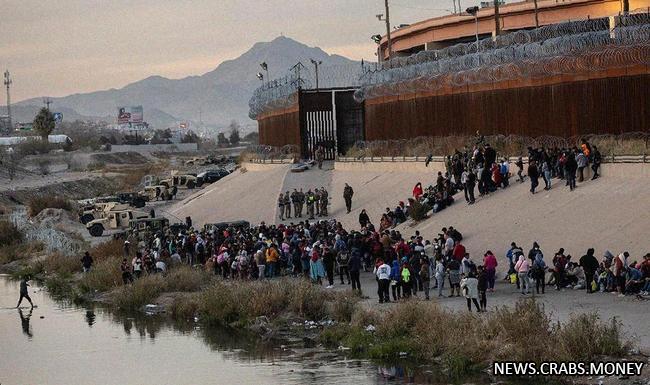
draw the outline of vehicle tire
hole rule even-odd
[[[196,187],[201,188],[204,183],[203,179],[198,179],[197,182]]]
[[[178,190],[176,186],[175,186],[171,188],[172,193],[171,191],[172,198],[176,196],[178,192]]]
[[[93,215],[91,214],[84,214],[80,219],[81,223],[85,225],[86,224],[91,221],[95,219]]]
[[[139,208],[145,207],[146,203],[146,201],[144,199],[140,198],[134,200],[134,207]]]
[[[91,236],[95,237],[99,237],[102,236],[104,229],[102,225],[100,224],[94,224],[89,228],[89,232]]]
[[[187,181],[186,187],[189,189],[193,189],[195,188],[195,184],[194,181],[189,181],[188,183]]]

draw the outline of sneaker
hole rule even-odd
[[[332,289],[333,287],[333,285],[329,285],[325,287],[327,288],[325,289]]]

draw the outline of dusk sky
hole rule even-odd
[[[14,81],[12,95],[14,101],[41,96],[62,96],[74,93],[116,88],[152,75],[174,78],[203,74],[215,68],[220,62],[237,57],[259,41],[269,41],[281,34],[312,46],[355,59],[376,60],[374,55],[375,45],[370,39],[371,35],[385,32],[385,25],[374,16],[383,12],[384,0],[265,0],[59,0],[55,2],[28,0],[1,0],[0,5],[0,70],[10,69]],[[410,23],[447,13],[453,8],[453,0],[390,0],[392,24]],[[462,0],[463,8],[479,2],[472,0]],[[3,96],[0,104],[6,104]]]

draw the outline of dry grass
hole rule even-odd
[[[374,358],[394,358],[404,351],[420,360],[431,362],[440,357],[452,374],[459,375],[468,370],[483,367],[490,362],[498,360],[516,361],[520,360],[545,361],[590,360],[600,355],[623,356],[629,347],[621,338],[620,325],[615,319],[606,324],[599,320],[597,315],[588,313],[571,317],[565,324],[553,323],[540,303],[530,300],[517,302],[514,307],[504,307],[488,314],[472,314],[446,311],[434,304],[411,302],[398,304],[381,314],[371,310],[359,310],[353,315],[351,325],[325,330],[321,338],[323,342],[335,346],[343,345],[350,348],[353,354]],[[377,328],[375,333],[365,332],[366,325],[373,325]]]
[[[37,215],[43,210],[47,208],[62,209],[68,211],[73,209],[71,202],[63,197],[39,196],[40,197],[35,197],[29,200],[27,205],[28,207],[28,213],[31,218]]]
[[[0,247],[5,248],[3,247],[12,246],[18,244],[22,242],[24,238],[24,234],[20,231],[16,225],[9,221],[5,220],[0,220]]]

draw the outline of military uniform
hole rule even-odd
[[[306,195],[307,213],[309,219],[314,219],[314,211],[315,197],[313,193],[309,190]]]
[[[290,196],[292,204],[293,204],[294,212],[294,216],[295,218],[299,218],[301,213],[300,214],[299,205],[299,194],[295,188],[294,190]]]
[[[302,218],[302,213],[306,198],[305,194],[301,189],[298,193],[298,199],[299,215],[300,213],[299,217]]]
[[[278,199],[278,208],[280,221],[284,221],[284,197],[282,193],[281,193]]]
[[[284,202],[285,218],[290,219],[291,217],[291,200],[289,191],[288,190],[285,194],[284,198]]]
[[[316,216],[320,216],[320,196],[321,194],[319,190],[317,189],[316,188],[314,192],[315,210],[315,214]]]
[[[320,200],[320,207],[321,205],[320,211],[320,215],[323,216],[328,216],[328,212],[327,208],[328,204],[328,195],[327,191],[323,188],[321,189]]]

